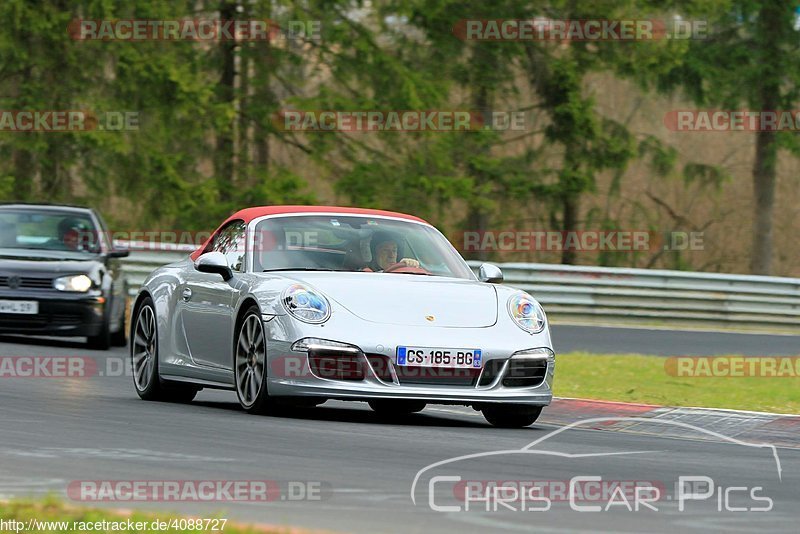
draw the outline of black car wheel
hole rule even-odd
[[[131,335],[131,366],[135,388],[139,397],[145,400],[176,402],[189,402],[193,400],[199,390],[195,387],[179,384],[166,383],[159,377],[158,362],[158,342],[156,317],[152,299],[146,297],[138,308]]]
[[[387,417],[400,417],[405,416],[422,411],[426,406],[425,401],[407,400],[383,399],[376,399],[368,402],[369,406],[379,415]]]
[[[87,342],[88,348],[96,350],[108,350],[111,343],[111,335],[109,331],[109,326],[107,318],[103,323],[100,330],[96,335],[88,337]]]
[[[126,298],[124,302],[124,305],[121,316],[119,320],[119,327],[118,331],[110,334],[110,342],[112,346],[119,347],[127,346],[127,329],[126,318],[128,306],[128,299]]]
[[[237,395],[242,408],[250,414],[265,414],[275,412],[278,406],[269,397],[267,385],[267,370],[266,337],[259,308],[253,304],[245,313],[238,327],[234,348],[234,376]]]
[[[534,423],[538,418],[542,411],[542,406],[531,406],[503,405],[495,406],[487,406],[481,409],[484,417],[491,425],[501,428],[521,428],[526,427]]]

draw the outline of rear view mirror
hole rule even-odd
[[[111,258],[120,258],[129,257],[130,251],[126,249],[114,249],[106,253],[106,257],[110,259]]]

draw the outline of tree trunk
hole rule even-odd
[[[767,131],[757,132],[755,165],[753,171],[753,186],[755,202],[755,207],[753,227],[753,241],[750,267],[752,274],[767,275],[771,274],[772,244],[772,217],[774,209],[774,203],[776,179],[776,162],[777,148],[775,136],[775,132]]]
[[[16,199],[20,201],[27,201],[31,199],[33,191],[33,180],[34,172],[32,155],[27,149],[21,148],[14,148],[12,158],[14,173],[14,191]]]
[[[576,231],[578,223],[579,217],[580,194],[566,194],[563,198],[563,204],[562,239],[562,243],[566,244],[566,238],[567,232]],[[576,263],[576,250],[563,247],[561,262],[563,264],[572,265]]]
[[[468,231],[478,232],[481,237],[487,229],[489,221],[489,217],[479,198],[477,202],[469,202],[467,215]],[[480,79],[476,82],[471,97],[473,111],[486,112],[490,100],[489,89]],[[489,179],[484,171],[470,164],[467,168],[467,173],[473,178],[476,190],[480,193]],[[478,78],[483,75],[480,67],[486,63],[486,59],[481,52],[482,48],[478,47],[475,52],[476,58],[476,74]],[[489,153],[489,147],[484,144],[479,137],[477,143],[472,143],[473,155],[485,154]],[[489,251],[479,247],[477,251],[468,255],[475,259],[483,261],[489,259]]]
[[[765,275],[771,274],[772,264],[772,221],[775,201],[777,146],[775,131],[759,131],[756,135],[756,151],[753,171],[754,209],[753,230],[750,269],[752,274]],[[763,111],[776,111],[781,102],[780,85],[780,55],[779,40],[782,27],[785,23],[783,9],[778,3],[765,2],[760,10],[758,23],[763,45],[761,53],[764,68],[759,95],[759,108]]]
[[[220,201],[225,202],[232,200],[232,193],[234,189],[234,138],[235,118],[218,130],[216,145],[216,153],[214,159],[218,193]],[[235,60],[237,43],[232,40],[222,40],[219,45],[221,57],[221,73],[220,82],[217,87],[218,101],[226,106],[233,106],[235,94]],[[220,20],[226,20],[237,19],[236,0],[222,0],[220,7]]]

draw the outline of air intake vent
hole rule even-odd
[[[499,375],[507,359],[494,359],[486,361],[483,373],[480,378],[479,386],[488,386],[494,382],[494,381]]]
[[[512,358],[507,371],[502,382],[505,387],[532,387],[540,385],[545,379],[547,368],[547,362],[545,358],[537,359]]]

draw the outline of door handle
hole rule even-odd
[[[182,293],[182,297],[184,301],[188,301],[191,299],[192,295],[192,290],[188,287],[183,289]]]

